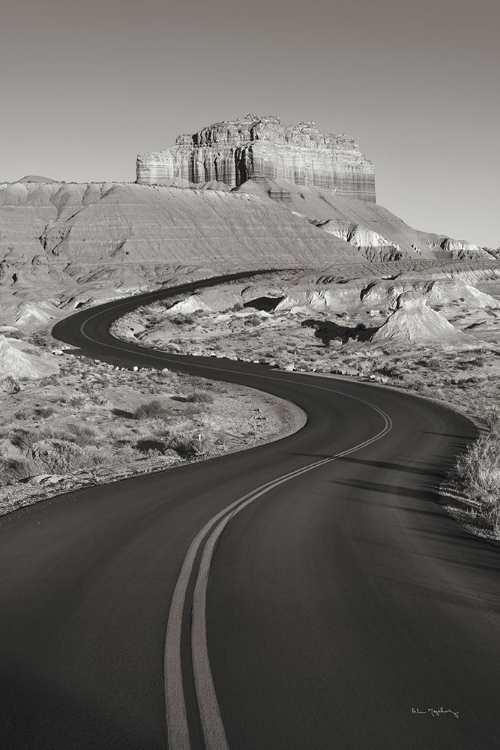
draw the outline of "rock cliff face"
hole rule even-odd
[[[220,122],[205,128],[193,135],[182,135],[177,138],[176,145],[163,151],[139,154],[137,160],[137,183],[170,185],[176,180],[186,180],[197,185],[216,180],[234,188],[249,180],[283,179],[303,186],[315,186],[334,191],[343,196],[375,201],[374,169],[372,163],[361,154],[357,142],[347,136],[321,133],[313,122],[303,122],[296,126],[283,126],[279,118],[274,116],[260,117],[250,114],[241,120]]]

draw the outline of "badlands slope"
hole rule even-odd
[[[323,190],[313,186],[302,186],[283,181],[248,181],[238,188],[238,192],[250,192],[265,199],[274,194],[282,197],[284,204],[293,212],[304,217],[328,233],[348,242],[353,246],[363,248],[366,258],[371,261],[397,260],[405,258],[460,260],[492,260],[492,254],[468,241],[452,239],[446,236],[415,230],[386,208],[376,203],[355,198],[347,198],[336,192]]]
[[[448,272],[453,275],[456,261],[470,260],[473,273],[479,266],[494,276],[499,265],[487,252],[473,246],[461,252],[444,238],[415,231],[384,208],[372,202],[342,197],[331,191],[282,182],[248,181],[232,192],[215,183],[186,188],[114,183],[66,184],[39,177],[27,177],[18,183],[0,184],[0,323],[32,328],[46,324],[62,308],[70,308],[180,280],[239,270],[273,269],[314,269],[313,276],[328,276],[333,280],[392,275],[399,272],[438,273],[444,261],[452,264]]]
[[[0,252],[5,256],[3,278],[14,259],[24,257],[37,260],[32,265],[48,263],[61,265],[65,262],[87,264],[99,262],[113,263],[140,262],[201,263],[227,261],[255,265],[307,265],[334,260],[351,260],[358,255],[347,243],[325,234],[280,206],[246,193],[232,194],[221,191],[197,190],[129,184],[15,184],[0,186]]]

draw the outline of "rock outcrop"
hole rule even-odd
[[[420,299],[424,299],[430,307],[441,307],[455,303],[464,305],[471,309],[483,309],[487,307],[497,310],[500,306],[500,301],[459,279],[423,280],[406,280],[401,277],[394,281],[390,280],[374,281],[365,287],[362,291],[360,297],[363,304],[372,307],[385,307],[394,310],[398,305],[400,299],[404,299],[409,295],[415,295]]]
[[[313,269],[313,284],[363,280],[361,289],[384,277],[396,282],[457,277],[468,283],[495,283],[500,276],[500,264],[487,252],[468,262],[445,260],[450,251],[440,246],[444,237],[417,232],[376,202],[344,197],[333,191],[297,185],[288,181],[248,180],[239,188],[222,190],[220,182],[200,183],[197,188],[179,189],[191,183],[177,179],[178,188],[118,183],[58,183],[30,178],[24,183],[0,184],[0,324],[12,324],[30,330],[45,324],[58,313],[57,308],[91,304],[189,278],[264,268]],[[353,288],[340,292],[343,282],[335,292],[344,305],[351,299]],[[289,201],[275,200],[278,193]]]
[[[427,280],[373,280],[361,279],[344,283],[332,283],[324,288],[313,288],[306,285],[288,287],[286,295],[276,301],[275,312],[309,310],[357,313],[368,310],[395,310],[405,304],[405,300],[417,299],[425,301],[431,307],[442,308],[447,306],[456,311],[461,306],[470,310],[500,310],[500,301],[468,284],[459,279]]]
[[[16,379],[26,378],[35,379],[57,374],[59,370],[57,363],[52,360],[47,356],[40,356],[40,352],[34,347],[22,342],[0,335],[0,378],[11,376]]]
[[[374,165],[359,151],[358,143],[348,136],[321,133],[313,122],[303,122],[296,126],[283,126],[277,116],[260,117],[249,113],[244,119],[216,123],[192,135],[178,136],[175,146],[161,151],[139,154],[137,158],[137,183],[171,185],[174,180],[181,178],[195,184],[217,181],[232,187],[239,186],[248,180],[283,179],[299,185],[315,186],[334,191],[343,196],[375,201]]]
[[[467,340],[467,335],[456,329],[444,316],[428,307],[425,300],[417,293],[410,293],[399,298],[398,308],[376,332],[370,340],[376,344],[389,343],[400,345],[410,344],[451,343],[456,343]]]
[[[441,243],[441,247],[446,253],[446,257],[450,257],[454,259],[464,260],[474,258],[481,256],[487,257],[490,254],[475,244],[465,240],[456,240],[452,238],[446,238]]]
[[[323,230],[340,238],[361,249],[366,259],[373,262],[400,260],[412,258],[429,259],[444,259],[453,256],[439,245],[443,238],[413,229],[397,216],[384,207],[372,201],[360,200],[354,197],[348,198],[336,192],[312,186],[300,186],[284,180],[249,180],[235,190],[259,196],[270,203],[278,198],[282,205],[298,215],[304,217]],[[492,260],[492,256],[481,251],[476,257]]]

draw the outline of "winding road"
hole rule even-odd
[[[169,355],[119,341],[108,333],[112,320],[137,305],[215,282],[209,280],[113,302],[77,313],[55,325],[55,336],[102,360],[126,366],[164,367],[257,388],[293,401],[307,413],[307,424],[299,432],[275,443],[196,464],[63,495],[16,512],[0,519],[0,749],[5,750],[170,750],[468,750],[500,748],[500,604],[498,547],[467,534],[441,509],[436,488],[455,456],[477,434],[474,426],[458,413],[411,395],[358,382],[281,372],[261,366],[218,359]]]

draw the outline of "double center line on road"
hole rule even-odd
[[[184,559],[171,602],[167,623],[164,656],[164,677],[166,718],[169,750],[190,750],[191,746],[183,681],[181,650],[183,616],[187,605],[187,593],[198,554],[202,549],[191,606],[192,611],[191,628],[191,653],[198,710],[202,726],[206,750],[229,750],[215,690],[208,654],[206,615],[207,594],[210,570],[216,546],[227,525],[234,516],[254,501],[283,484],[349,454],[359,450],[383,438],[392,428],[392,420],[386,412],[364,399],[328,388],[299,381],[287,373],[286,378],[304,387],[334,393],[364,404],[382,417],[385,427],[372,437],[346,450],[276,478],[239,498],[211,518],[193,540]],[[105,344],[110,348],[154,359],[161,363],[176,363],[175,359],[162,352],[146,352],[139,346],[125,346]],[[99,316],[100,312],[86,318],[80,327],[80,333],[90,342],[102,344],[85,332],[85,326],[91,320]],[[237,373],[237,371],[193,363],[189,366],[217,371]],[[272,377],[261,374],[245,373],[260,380],[276,380],[276,376]],[[118,302],[114,308],[126,307],[129,302]]]
[[[192,576],[195,560],[201,547],[205,544],[198,570],[192,603],[191,652],[198,708],[202,725],[206,750],[229,750],[217,699],[209,662],[206,621],[206,606],[209,575],[216,546],[230,520],[251,503],[282,484],[358,450],[384,437],[392,428],[392,420],[384,411],[360,398],[349,396],[378,412],[384,418],[384,427],[379,433],[363,442],[331,457],[314,462],[302,468],[281,476],[265,484],[236,500],[209,520],[192,542],[185,558],[175,587],[168,618],[165,646],[164,675],[168,738],[170,750],[190,750],[189,730],[183,685],[181,653],[182,620],[186,605],[187,590]],[[305,386],[330,391],[326,388],[311,385]]]

